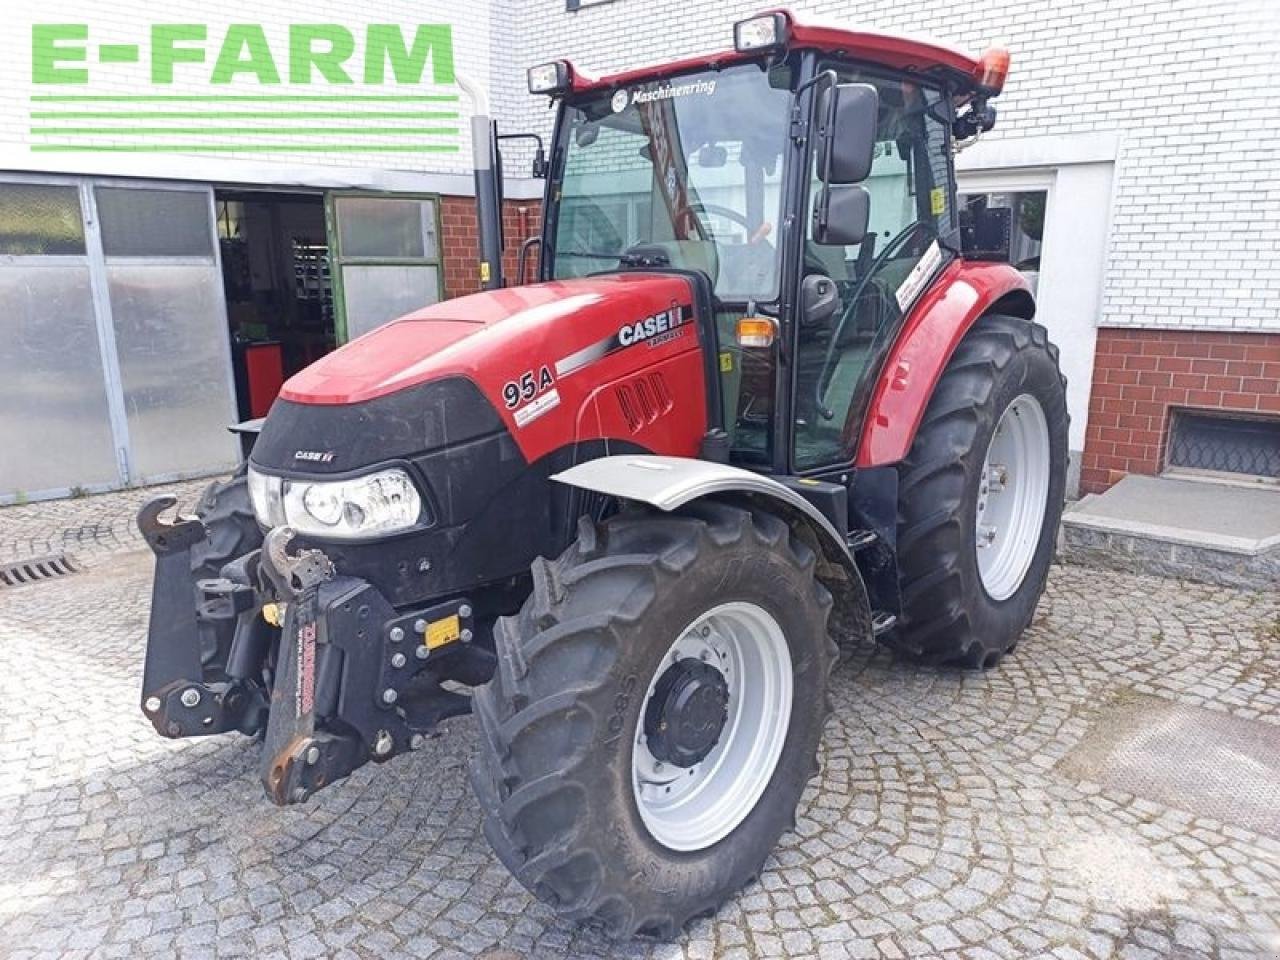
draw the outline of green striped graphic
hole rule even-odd
[[[268,120],[283,119],[403,119],[426,120],[456,120],[459,116],[458,112],[440,111],[415,112],[379,111],[283,111],[279,112],[245,111],[72,111],[61,110],[57,111],[31,111],[30,116],[33,120],[62,119],[90,120],[111,119],[260,119]]]
[[[169,144],[141,143],[132,144],[33,144],[30,149],[34,152],[190,152],[197,153],[220,152],[290,152],[381,153],[390,152],[413,153],[447,153],[458,152],[459,148],[456,144],[298,144],[294,143],[272,144]]]
[[[170,102],[250,102],[273,103],[298,102],[399,102],[407,103],[455,102],[459,99],[457,95],[32,95],[31,102],[52,103],[107,102],[116,103]]]
[[[359,127],[341,127],[327,128],[305,127],[294,128],[268,127],[258,128],[232,127],[56,127],[32,127],[30,133],[38,135],[95,135],[99,136],[124,135],[217,135],[274,136],[293,135],[310,136],[342,134],[385,136],[399,135],[412,136],[455,135],[459,132],[457,128],[426,127],[422,128],[404,127],[369,128]]]

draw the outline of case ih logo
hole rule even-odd
[[[335,457],[335,452],[331,451],[321,451],[299,450],[295,452],[294,459],[301,461],[323,463],[328,463],[333,461]]]
[[[688,305],[675,306],[635,322],[627,323],[615,333],[557,361],[555,365],[556,377],[562,377],[608,355],[643,342],[654,348],[681,336],[693,315],[692,307]]]
[[[626,347],[649,339],[654,346],[671,338],[663,336],[674,331],[689,321],[692,313],[687,308],[674,307],[649,317],[641,321],[621,327],[617,335],[619,346]]]

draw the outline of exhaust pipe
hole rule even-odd
[[[487,99],[483,89],[477,84],[459,73],[456,78],[459,85],[471,98],[474,110],[471,119],[471,132],[479,246],[479,275],[483,289],[499,289],[504,285],[502,271],[503,232],[502,227],[502,173],[497,144],[496,122],[489,117]]]

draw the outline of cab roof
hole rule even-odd
[[[810,49],[896,69],[925,74],[940,74],[963,89],[973,86],[979,60],[967,52],[938,40],[869,30],[852,30],[822,19],[799,19],[787,8],[763,11],[759,16],[780,13],[786,17],[789,29],[788,50]],[[574,93],[613,89],[640,81],[658,79],[699,69],[716,68],[761,58],[762,54],[754,51],[740,52],[731,47],[721,51],[594,77],[574,69],[572,89]],[[726,24],[726,33],[732,36],[730,24]]]

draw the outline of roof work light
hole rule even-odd
[[[734,23],[734,35],[735,49],[740,53],[758,52],[785,47],[788,40],[788,20],[784,13],[774,12]]]
[[[572,65],[566,60],[559,60],[532,67],[527,70],[528,87],[530,94],[539,94],[554,95],[567,92],[572,87],[573,73]]]

